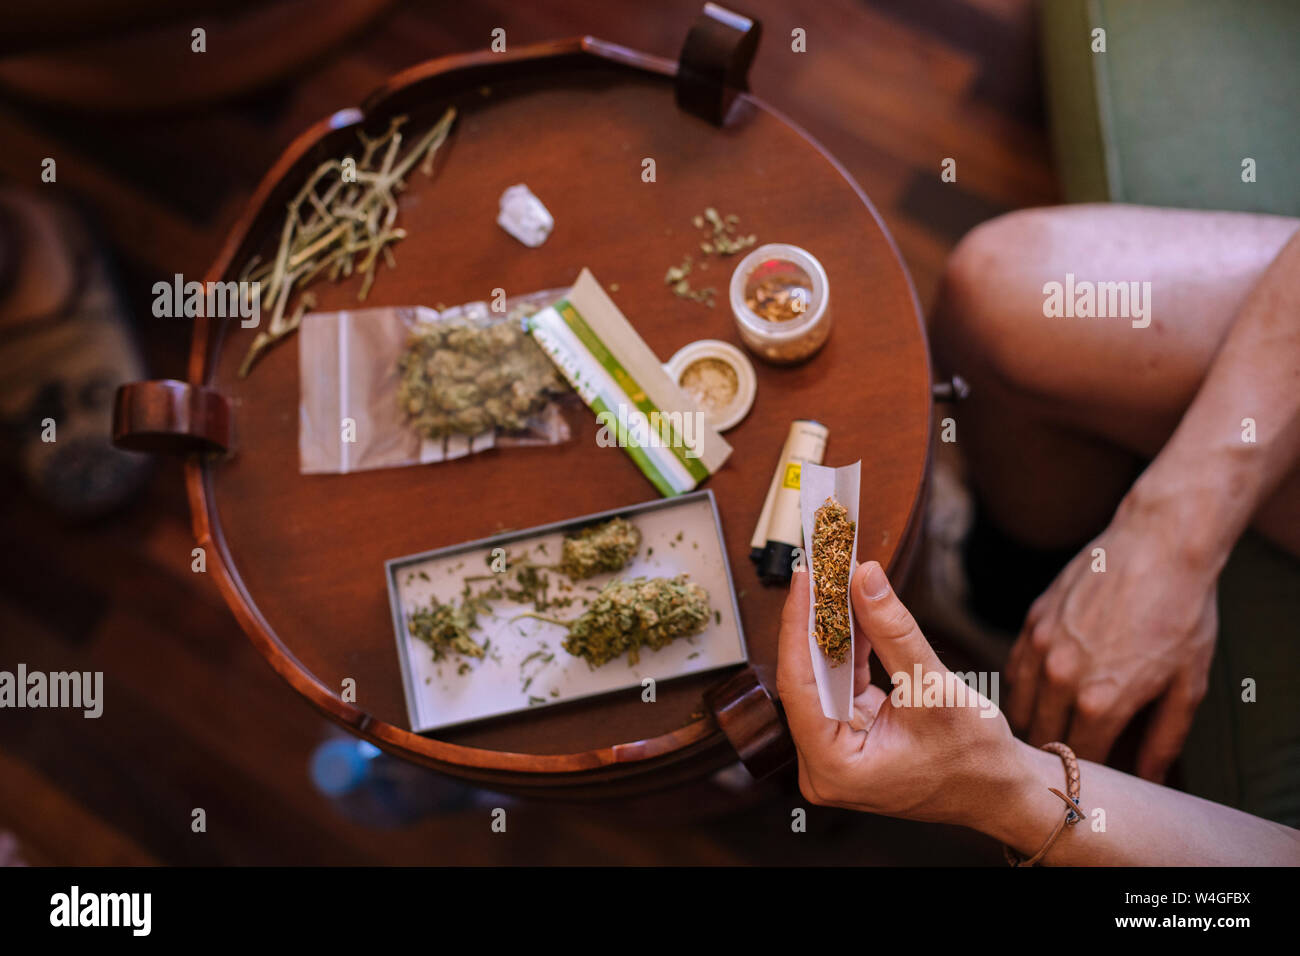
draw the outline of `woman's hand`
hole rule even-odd
[[[859,632],[856,657],[854,721],[847,723],[825,718],[819,701],[808,642],[808,584],[803,572],[795,574],[782,616],[777,687],[798,752],[800,789],[811,802],[925,821],[957,823],[989,829],[989,821],[976,822],[976,810],[1022,805],[1013,798],[1036,777],[1001,713],[987,700],[970,689],[941,664],[911,616],[891,588],[878,562],[868,562],[857,569],[851,584],[851,597]],[[933,674],[954,690],[949,700],[965,704],[929,707],[899,705],[912,699],[909,685],[915,678],[917,664],[922,674]],[[867,682],[867,662],[871,648],[895,680],[896,690],[891,696]]]
[[[1142,706],[1159,699],[1139,753],[1137,772],[1159,783],[1182,748],[1196,709],[1205,695],[1217,628],[1216,580],[1221,561],[1203,559],[1187,549],[1180,537],[1185,530],[1129,500],[1119,511],[1109,528],[1075,557],[1030,609],[1021,636],[1012,649],[1007,668],[1009,695],[1006,711],[1014,727],[1027,731],[1028,741],[1036,746],[1051,740],[1064,740],[1080,758],[1103,762],[1119,734]]]
[[[855,719],[847,724],[822,716],[809,649],[807,578],[797,572],[782,615],[777,686],[798,752],[800,788],[810,802],[925,821],[964,825],[981,831],[1025,857],[1037,853],[1063,817],[1064,805],[1049,789],[1066,786],[1061,759],[1015,739],[1001,713],[976,694],[965,706],[901,707],[903,676],[913,681],[916,668],[950,682],[957,678],[942,666],[875,561],[858,568],[850,586],[858,633]],[[1300,832],[1093,764],[1081,761],[1084,822],[1065,829],[1042,862],[1071,865],[1295,865],[1300,859]],[[867,640],[896,683],[892,695],[866,683]],[[1104,808],[1110,829],[1090,826],[1091,808]]]

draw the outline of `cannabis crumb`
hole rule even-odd
[[[691,221],[695,229],[703,231],[703,237],[697,241],[700,252],[703,256],[727,257],[756,245],[757,239],[755,235],[737,235],[736,227],[740,221],[737,215],[722,216],[714,207],[707,207],[702,214],[694,216]],[[680,265],[668,268],[664,281],[679,298],[699,303],[714,308],[716,291],[713,287],[696,289],[691,286],[689,277],[695,265],[691,255],[687,254]],[[708,261],[701,261],[697,267],[702,271],[708,268]]]

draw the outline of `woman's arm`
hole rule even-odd
[[[1025,857],[1036,853],[1065,813],[1064,803],[1047,788],[1066,789],[1061,759],[1015,740],[1003,716],[987,700],[972,692],[963,704],[944,706],[902,706],[903,698],[866,683],[867,643],[891,675],[937,674],[945,682],[956,680],[938,659],[876,562],[868,562],[856,571],[851,590],[858,634],[855,717],[849,724],[824,718],[817,693],[808,643],[807,579],[797,572],[782,616],[777,687],[798,750],[801,791],[812,802],[919,820],[967,825],[1007,844]],[[1082,763],[1080,803],[1087,816],[1065,831],[1043,861],[1050,864],[1163,865],[1300,864],[1300,832],[1090,763]]]
[[[1182,533],[1190,549],[1207,562],[1220,567],[1256,512],[1300,461],[1300,235],[1298,231],[1284,246],[1247,297],[1223,341],[1199,391],[1167,443],[1136,484],[1125,506],[1160,510],[1177,519],[1186,519]],[[1293,512],[1300,517],[1300,501]],[[1299,527],[1293,530],[1300,544]]]
[[[1081,795],[1085,818],[1067,827],[1043,860],[1043,865],[1300,865],[1300,832],[1266,820],[1090,762],[1080,761]],[[1047,787],[1065,791],[1063,764],[1059,757],[1018,741],[1009,766],[1006,802],[993,808],[980,830],[1015,849],[1022,858],[1035,854],[1061,818],[1065,806]]]

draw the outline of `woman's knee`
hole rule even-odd
[[[1051,250],[1061,227],[1059,210],[1037,209],[1012,212],[977,226],[961,240],[946,262],[939,298],[930,324],[934,351],[945,373],[965,375],[974,382],[990,378],[1007,387],[1025,391],[1040,391],[1051,386],[1051,367],[1058,359],[1059,343],[1052,340],[1053,330],[1045,322],[1043,286],[1051,269]]]

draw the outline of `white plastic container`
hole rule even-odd
[[[740,422],[750,411],[756,394],[756,376],[753,366],[741,350],[729,343],[720,340],[706,339],[690,343],[676,352],[664,366],[671,379],[694,399],[715,429],[720,432],[730,429]],[[718,363],[730,369],[734,377],[734,388],[729,395],[721,396],[712,404],[692,390],[691,370],[701,364]]]

